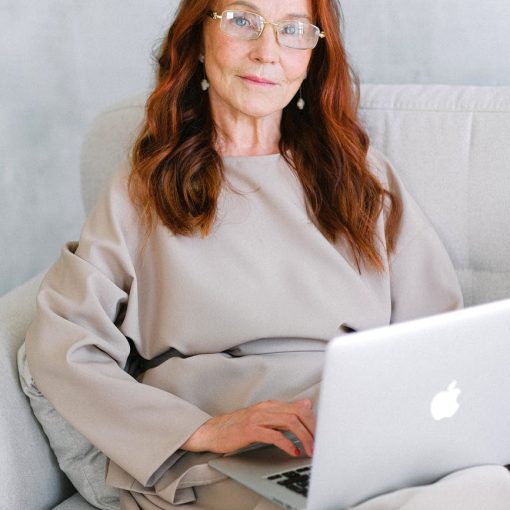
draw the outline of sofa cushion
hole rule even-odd
[[[53,510],[97,510],[96,507],[91,506],[79,493],[75,493],[75,494],[54,508]]]

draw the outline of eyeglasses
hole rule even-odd
[[[208,15],[214,20],[220,20],[220,29],[227,35],[236,38],[247,40],[254,40],[260,37],[266,25],[272,25],[274,30],[275,36],[278,43],[285,47],[297,49],[313,49],[317,45],[319,38],[324,38],[325,34],[316,26],[310,23],[296,20],[285,20],[275,23],[267,21],[261,16],[255,13],[246,11],[230,10],[225,10],[220,14],[209,10]]]

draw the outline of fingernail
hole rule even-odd
[[[296,456],[296,457],[300,455],[300,450],[297,448],[295,448],[294,452],[294,456]]]

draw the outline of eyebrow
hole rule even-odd
[[[260,12],[257,7],[258,6],[246,1],[241,0],[230,3],[226,7],[231,7],[234,5],[240,5],[246,7],[250,9],[254,12],[260,15]],[[311,18],[307,14],[301,13],[288,13],[283,19],[287,19],[302,18],[306,19],[311,22]]]

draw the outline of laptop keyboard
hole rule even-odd
[[[279,485],[281,485],[305,497],[308,495],[309,481],[311,470],[311,466],[301,468],[269,476],[268,475],[267,479]]]

